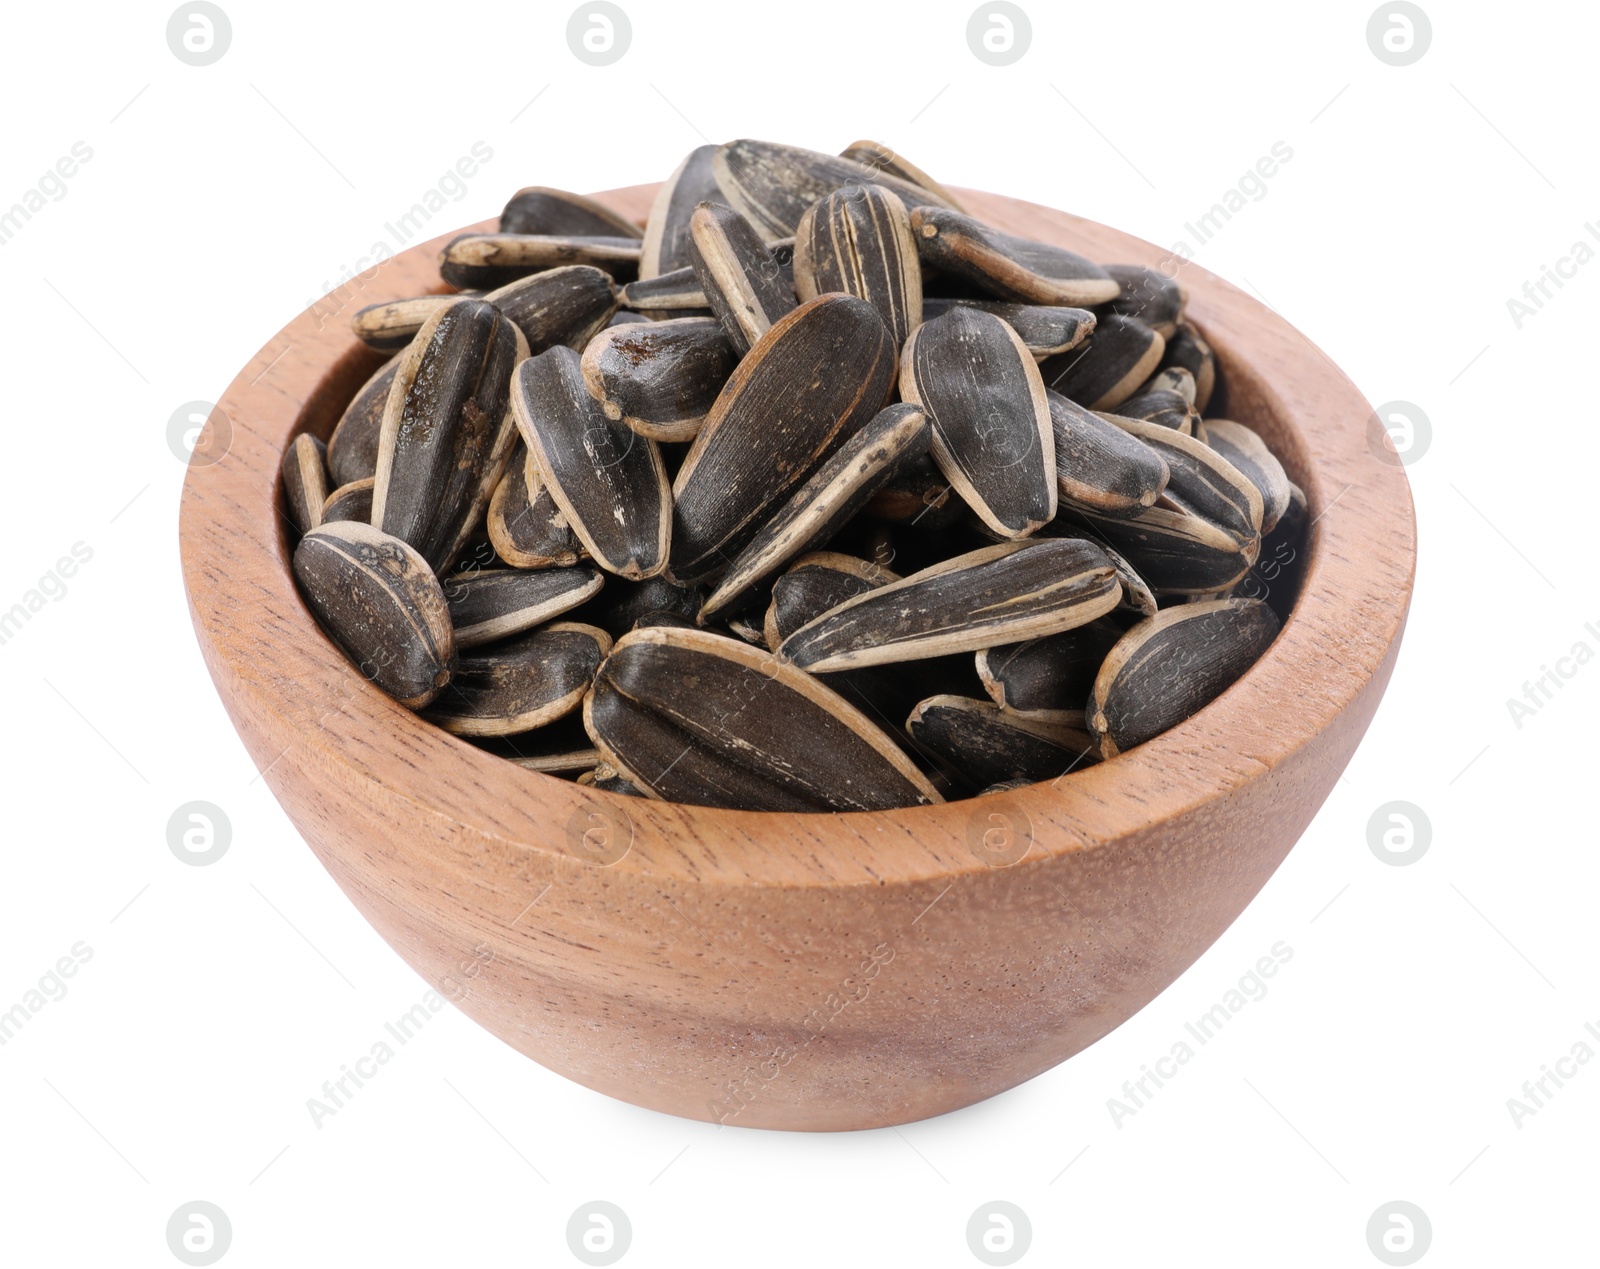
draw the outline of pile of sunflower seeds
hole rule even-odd
[[[1293,562],[1306,529],[1306,499],[1256,432],[1220,416],[1226,385],[1174,279],[1142,265],[1106,265],[986,226],[922,171],[879,144],[858,141],[838,156],[745,139],[695,149],[662,187],[643,229],[588,198],[545,187],[518,191],[494,232],[459,235],[441,253],[443,292],[373,305],[354,316],[356,336],[389,358],[354,396],[327,444],[302,433],[283,458],[284,508],[299,537],[292,570],[323,629],[373,683],[426,719],[521,766],[620,793],[720,807],[789,811],[886,809],[1017,787],[1113,757],[1193,715],[1243,674],[1273,640],[1295,594]]]

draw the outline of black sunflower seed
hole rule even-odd
[[[718,320],[701,318],[685,318],[656,322],[642,322],[609,329],[594,337],[583,351],[581,369],[587,390],[600,402],[607,417],[654,441],[691,442],[738,360]]]
[[[370,524],[372,496],[375,478],[370,477],[341,486],[329,493],[322,508],[321,523],[337,521],[358,521]]]
[[[290,520],[301,534],[319,526],[323,520],[323,508],[328,496],[328,477],[325,460],[326,445],[308,433],[300,433],[284,453],[280,467],[284,496]]]
[[[1058,393],[1046,391],[1053,433],[1058,497],[1062,506],[1110,517],[1131,517],[1154,505],[1169,482],[1168,466],[1161,455],[1136,437]]]
[[[1045,360],[1039,368],[1047,386],[1076,402],[1094,410],[1110,410],[1133,395],[1158,366],[1164,351],[1164,337],[1138,319],[1111,312],[1100,319],[1093,334],[1080,348]]]
[[[1244,537],[1259,536],[1263,520],[1263,498],[1256,485],[1217,450],[1197,439],[1144,420],[1115,418],[1116,425],[1160,454],[1171,475],[1163,494],[1171,502],[1214,523],[1224,529]]]
[[[1066,249],[1003,233],[963,214],[938,207],[916,206],[911,212],[911,223],[922,262],[948,274],[964,279],[997,298],[1030,304],[1087,307],[1110,301],[1120,292],[1117,282],[1098,265]]]
[[[840,152],[840,157],[859,163],[876,173],[883,173],[915,186],[933,196],[933,200],[958,211],[964,210],[954,195],[920,168],[886,145],[867,140],[858,140]]]
[[[1125,631],[1127,623],[1109,615],[1071,630],[1033,640],[986,649],[976,654],[976,670],[990,698],[1009,713],[1038,720],[1082,727],[1085,704],[1102,662]]]
[[[693,149],[658,191],[647,219],[639,268],[639,279],[648,280],[689,266],[689,221],[694,209],[704,201],[725,201],[711,169],[717,146],[708,144]]]
[[[510,283],[483,296],[522,330],[532,356],[560,343],[581,352],[591,338],[605,326],[617,309],[616,290],[610,276],[601,269],[581,264],[553,268]]]
[[[795,291],[777,260],[745,217],[725,205],[710,202],[699,205],[690,217],[690,262],[700,289],[737,355],[742,356],[778,320],[795,308]]]
[[[337,487],[375,476],[384,410],[401,358],[396,356],[384,364],[358,391],[341,416],[328,442],[327,460],[332,480]]]
[[[451,681],[422,714],[446,731],[465,736],[506,736],[531,731],[578,709],[597,669],[612,645],[609,635],[595,627],[559,621],[462,655]]]
[[[513,195],[502,211],[499,228],[502,233],[523,235],[568,236],[608,236],[642,239],[643,230],[625,217],[587,196],[549,187],[525,187]]]
[[[487,535],[498,557],[516,569],[539,569],[571,566],[587,554],[542,481],[521,437],[492,498],[487,513]]]
[[[1244,425],[1229,420],[1213,419],[1206,422],[1206,430],[1210,446],[1254,484],[1263,501],[1261,528],[1263,535],[1270,534],[1288,508],[1293,486],[1281,464],[1257,433]]]
[[[454,629],[456,649],[463,650],[521,633],[569,611],[601,591],[604,578],[598,569],[586,566],[533,571],[517,569],[488,569],[450,579],[443,584]]]
[[[429,316],[459,297],[447,294],[422,296],[370,305],[359,310],[352,318],[352,328],[355,335],[370,347],[380,351],[397,352],[409,344]]]
[[[1092,738],[1080,728],[1052,725],[1007,714],[991,701],[940,694],[921,701],[906,720],[906,730],[922,747],[931,750],[977,787],[1016,780],[1032,783],[1054,779],[1082,764],[1092,747]]]
[[[1160,365],[1160,369],[1181,368],[1189,371],[1195,382],[1194,407],[1203,414],[1209,405],[1216,383],[1216,366],[1214,354],[1209,344],[1195,327],[1187,321],[1180,321],[1175,335],[1168,341]]]
[[[1006,301],[937,297],[923,297],[923,320],[930,321],[947,313],[953,308],[978,308],[999,317],[1012,328],[1037,361],[1076,348],[1092,334],[1097,322],[1095,313],[1082,308],[1014,303]]]
[[[901,199],[882,185],[845,185],[809,207],[796,230],[793,291],[803,301],[828,292],[841,292],[865,299],[878,311],[898,349],[922,320],[921,269],[907,211]]]
[[[1110,311],[1136,318],[1157,331],[1166,339],[1175,334],[1186,303],[1185,293],[1177,281],[1159,270],[1136,264],[1107,264],[1104,269],[1120,286],[1120,292],[1108,305]]]
[[[635,276],[642,247],[638,239],[619,236],[567,236],[467,233],[452,239],[440,253],[440,276],[448,284],[463,289],[493,290],[539,271],[567,265],[590,265],[604,270],[622,282]]]
[[[822,614],[852,598],[901,579],[900,575],[867,560],[835,552],[815,552],[799,558],[774,584],[772,598],[765,618],[763,634],[768,648],[775,651],[788,636]]]

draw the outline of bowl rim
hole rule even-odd
[[[992,869],[975,846],[994,824],[1028,839],[1017,863],[1108,847],[1269,775],[1353,706],[1376,678],[1381,691],[1403,630],[1414,578],[1416,539],[1411,493],[1402,467],[1373,440],[1373,408],[1319,348],[1265,305],[1189,260],[1177,269],[1192,317],[1216,351],[1231,416],[1266,432],[1308,497],[1308,562],[1297,601],[1272,646],[1236,684],[1187,721],[1107,762],[1007,794],[890,811],[807,814],[735,811],[624,797],[525,770],[444,732],[396,703],[363,678],[321,631],[292,584],[278,490],[279,458],[293,434],[309,429],[325,435],[353,390],[381,361],[350,334],[347,317],[366,304],[442,288],[435,270],[436,253],[455,233],[493,230],[489,220],[382,257],[297,316],[252,356],[219,400],[187,470],[181,498],[179,536],[186,593],[200,648],[231,717],[280,802],[291,775],[277,764],[291,748],[304,748],[287,769],[309,762],[340,766],[427,814],[566,864],[646,873],[654,881],[769,887],[918,884]],[[1102,260],[1161,266],[1176,257],[1152,244],[1091,221],[1019,200],[960,189],[968,210],[1003,229],[1056,242]],[[640,221],[659,186],[641,185],[596,194],[597,199]],[[584,833],[598,821],[613,837],[599,859],[584,848]],[[232,431],[220,458],[212,458],[220,429]],[[275,757],[267,746],[285,737],[286,749]]]

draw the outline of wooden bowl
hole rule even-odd
[[[1039,1074],[1104,1036],[1166,988],[1233,922],[1288,852],[1330,790],[1372,718],[1398,652],[1414,575],[1415,525],[1405,473],[1368,448],[1369,403],[1311,343],[1254,299],[1192,264],[1182,270],[1193,317],[1215,346],[1230,416],[1260,430],[1307,494],[1313,519],[1302,596],[1278,639],[1244,679],[1192,719],[1115,760],[1009,795],[885,813],[790,815],[736,812],[619,797],[520,769],[422,721],[370,685],[320,632],[292,582],[278,490],[279,456],[302,429],[326,438],[346,401],[382,359],[354,341],[347,320],[364,304],[436,289],[438,238],[388,260],[299,316],[253,357],[221,398],[184,483],[179,537],[191,612],[206,663],[239,734],[290,818],[362,914],[419,973],[480,1024],[541,1064],[589,1087],[649,1108],[743,1126],[834,1131],[899,1124],[969,1105]],[[1160,263],[1161,249],[1098,224],[1030,204],[962,191],[973,213],[999,228],[1072,247],[1098,260]],[[599,197],[642,222],[655,187],[635,187]]]

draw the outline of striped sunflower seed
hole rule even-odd
[[[788,636],[827,611],[870,590],[901,580],[900,575],[867,560],[835,552],[814,552],[801,557],[775,582],[763,629],[765,643],[774,653]]]
[[[991,701],[940,694],[921,701],[906,720],[906,730],[919,745],[933,752],[976,788],[1013,780],[1035,783],[1059,777],[1083,762],[1094,741],[1083,729],[1050,724],[1005,713]]]
[[[1007,713],[1042,722],[1084,727],[1084,706],[1101,665],[1126,628],[1126,622],[1109,615],[1077,628],[1037,639],[985,649],[976,654],[976,670],[989,697]]]
[[[346,656],[379,688],[412,710],[428,704],[450,680],[456,658],[453,630],[443,589],[426,560],[405,542],[360,522],[342,521],[317,527],[302,538],[293,555],[293,572],[308,606]]]
[[[1103,757],[1111,758],[1183,722],[1211,702],[1253,665],[1278,634],[1279,621],[1268,606],[1256,600],[1229,599],[1185,604],[1165,610],[1129,630],[1108,655],[1096,679],[1089,702],[1087,720]]]
[[[558,345],[518,366],[510,392],[516,423],[550,495],[596,564],[631,581],[654,575],[666,568],[673,511],[665,469],[657,446],[620,423],[612,422],[584,385],[579,353]]]
[[[1114,412],[1116,416],[1141,420],[1164,427],[1187,436],[1193,436],[1200,417],[1182,394],[1175,390],[1142,391],[1119,404]]]
[[[1279,461],[1256,432],[1246,426],[1229,420],[1213,419],[1206,422],[1209,444],[1236,469],[1249,479],[1261,495],[1263,506],[1261,529],[1263,535],[1270,534],[1288,508],[1293,486]]]
[[[894,378],[895,350],[877,312],[867,302],[852,296],[828,295],[807,302],[777,322],[745,355],[718,397],[675,477],[672,573],[682,582],[700,582],[723,568],[755,535],[769,509],[782,501],[885,404]]]
[[[910,576],[847,601],[817,617],[784,640],[778,654],[814,673],[964,652],[1053,633],[1088,623],[1117,607],[1122,592],[1114,569],[1098,545],[1082,539],[1046,539],[1037,541],[991,545],[942,562]]]
[[[520,436],[514,454],[491,499],[487,516],[487,533],[497,556],[516,569],[539,569],[573,566],[587,553],[546,488]]]
[[[328,478],[325,459],[326,445],[308,433],[300,433],[285,452],[281,465],[281,479],[289,518],[299,533],[305,533],[319,526],[323,520],[323,508],[328,496]]]
[[[954,308],[977,308],[1003,319],[1015,332],[1037,361],[1078,347],[1093,333],[1097,320],[1094,312],[1081,308],[980,300],[964,298],[923,297],[923,319],[928,322],[944,315]]]
[[[659,442],[690,442],[699,431],[710,408],[739,360],[717,319],[685,318],[612,327],[595,336],[582,351],[581,368],[585,385],[610,420],[619,421],[641,436]]]
[[[1211,347],[1193,324],[1187,321],[1179,321],[1177,333],[1168,342],[1161,361],[1161,369],[1180,368],[1188,370],[1195,381],[1194,407],[1203,414],[1208,408],[1216,383],[1216,361]]]
[[[556,622],[481,648],[460,657],[456,671],[446,687],[423,712],[423,716],[450,733],[465,736],[506,736],[534,730],[579,708],[598,667],[612,647],[610,636],[598,628],[571,622]]]
[[[352,317],[352,330],[357,337],[375,350],[394,353],[406,347],[425,322],[434,312],[454,301],[458,296],[446,295],[428,295],[379,303],[362,308]]]
[[[759,233],[772,240],[793,236],[808,207],[843,186],[876,183],[891,189],[909,207],[943,202],[939,195],[880,168],[870,167],[851,160],[791,146],[746,139],[722,144],[713,158],[713,173],[729,205],[749,219]]]
[[[660,799],[751,810],[878,810],[943,801],[939,794],[901,749],[872,722],[822,683],[764,651],[706,631],[652,628],[636,631],[619,640],[601,668],[585,707],[585,723],[598,749],[623,776]]]
[[[921,269],[907,211],[900,198],[882,185],[844,186],[808,208],[795,232],[793,291],[803,301],[833,291],[861,297],[873,305],[888,328],[896,348],[902,347],[908,336],[922,321]]]
[[[1119,284],[1120,292],[1108,305],[1109,311],[1138,319],[1158,332],[1166,339],[1175,334],[1186,303],[1186,294],[1175,279],[1156,269],[1134,264],[1111,264],[1105,266],[1106,272]]]
[[[526,187],[517,191],[505,205],[499,223],[500,232],[508,234],[556,236],[606,236],[641,239],[645,231],[625,217],[587,196],[549,187]]]
[[[1151,422],[1117,417],[1115,424],[1160,454],[1171,474],[1163,496],[1170,502],[1242,537],[1258,537],[1263,523],[1263,499],[1255,484],[1215,449],[1201,441]]]
[[[507,284],[483,296],[521,329],[529,344],[529,355],[536,355],[559,343],[581,352],[591,338],[605,326],[617,309],[616,290],[610,276],[601,269],[581,264],[549,269]]]
[[[1007,538],[1024,538],[1054,517],[1057,509],[1055,446],[1049,407],[1037,365],[1014,331],[999,318],[978,309],[956,309],[915,329],[905,347],[899,382],[902,399],[923,407],[932,425],[931,451],[935,461],[961,497],[993,531]]]
[[[657,192],[646,223],[638,274],[640,280],[647,280],[690,266],[689,243],[689,220],[695,208],[705,201],[726,201],[716,181],[712,165],[718,146],[707,144],[692,150]]]
[[[344,411],[328,441],[327,462],[333,483],[338,487],[375,476],[384,410],[402,357],[396,356],[384,364],[359,390]]]
[[[911,224],[923,263],[976,285],[1000,299],[1032,304],[1087,307],[1107,302],[1119,295],[1119,285],[1100,266],[1066,249],[1006,234],[963,214],[938,207],[916,206],[911,212]]]
[[[933,196],[934,201],[958,211],[965,210],[951,192],[906,158],[885,145],[867,140],[858,140],[841,152],[840,157],[859,163],[875,173],[883,173],[908,183]]]
[[[1040,369],[1047,386],[1092,410],[1111,410],[1134,394],[1159,365],[1166,344],[1161,335],[1138,319],[1110,312],[1100,319],[1094,332],[1080,349],[1045,360]]]
[[[1049,389],[1046,394],[1053,433],[1058,499],[1063,506],[1104,516],[1123,518],[1135,516],[1154,505],[1168,484],[1169,470],[1160,453],[1119,427]]]
[[[617,236],[567,236],[467,233],[452,239],[440,253],[440,275],[445,282],[459,289],[493,290],[539,271],[565,265],[590,265],[604,270],[622,282],[635,276],[641,250],[639,239]]]
[[[653,318],[696,316],[713,316],[708,299],[692,264],[687,264],[676,270],[625,284],[618,292],[618,302],[624,309],[633,310]],[[776,262],[785,287],[792,292],[794,239],[790,238],[767,244],[766,248]]]
[[[373,476],[341,486],[330,493],[324,502],[321,514],[321,523],[338,521],[358,521],[370,524],[373,489],[375,482]]]
[[[603,585],[603,574],[591,566],[532,571],[517,569],[486,569],[465,577],[453,578],[444,586],[458,650],[464,650],[519,634],[567,612],[599,592]]]
[[[1229,589],[1247,574],[1258,555],[1260,538],[1233,533],[1199,516],[1185,511],[1156,505],[1133,518],[1120,520],[1078,512],[1066,513],[1067,521],[1081,523],[1124,555],[1156,596],[1202,594]]]
[[[702,625],[733,603],[792,558],[824,542],[861,508],[904,456],[925,451],[930,437],[925,414],[917,406],[898,404],[887,407],[866,424],[818,468],[814,475],[770,518],[728,568],[697,617]]]
[[[743,356],[762,335],[796,306],[793,284],[746,218],[729,207],[713,203],[701,203],[690,217],[690,265],[708,304],[737,355]]]
[[[1161,369],[1141,386],[1137,395],[1143,396],[1161,392],[1176,392],[1190,408],[1195,407],[1197,391],[1195,377],[1189,370],[1182,366],[1168,365]]]
[[[522,332],[485,300],[459,299],[431,316],[402,356],[384,410],[373,499],[373,525],[414,545],[437,572],[445,571],[480,521],[513,449],[516,433],[506,396],[513,368],[528,354]]]

